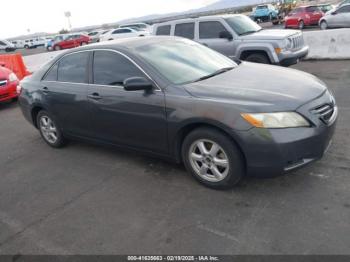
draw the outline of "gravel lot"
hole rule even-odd
[[[35,129],[26,122],[15,104],[0,104],[0,254],[272,254],[350,254],[350,106],[350,61],[301,62],[296,68],[315,74],[326,82],[334,92],[341,111],[333,144],[328,154],[320,161],[291,175],[270,179],[245,179],[240,186],[230,191],[213,191],[198,184],[185,172],[183,167],[144,156],[77,142],[70,143],[68,147],[58,150],[51,149],[44,143]]]

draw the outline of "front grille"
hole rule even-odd
[[[291,37],[292,45],[292,49],[299,49],[303,47],[304,45],[304,41],[302,33]]]
[[[334,111],[334,104],[324,104],[322,105],[317,107],[312,110],[313,113],[319,116],[319,117],[324,123],[328,124],[333,115]]]
[[[1,80],[0,78],[0,86],[5,86],[7,84],[7,80],[5,79],[6,80]]]

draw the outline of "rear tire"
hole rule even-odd
[[[51,114],[44,110],[43,110],[38,113],[36,121],[40,133],[45,142],[50,146],[54,148],[59,148],[63,147],[66,143],[67,142],[62,133],[57,123],[51,115]]]
[[[237,185],[244,175],[245,171],[243,157],[240,151],[233,141],[227,136],[218,130],[211,128],[199,128],[196,129],[186,136],[182,146],[182,158],[185,166],[189,173],[198,181],[208,187],[215,189],[228,189]]]
[[[256,63],[269,64],[270,64],[269,58],[264,54],[258,53],[254,53],[249,55],[243,60]]]

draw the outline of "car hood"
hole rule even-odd
[[[243,40],[279,40],[284,39],[295,34],[300,33],[300,31],[298,30],[289,30],[281,29],[278,29],[274,30],[262,30],[252,34],[246,35],[239,37]]]
[[[231,103],[236,105],[246,112],[261,112],[292,111],[304,104],[320,96],[327,88],[324,83],[313,75],[296,70],[276,66],[242,62],[239,66],[227,72],[205,80],[184,85],[185,90],[195,97],[203,99],[216,100],[226,103]]]

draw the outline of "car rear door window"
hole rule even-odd
[[[171,25],[163,25],[165,26],[161,26],[157,28],[156,35],[170,35],[171,29]]]
[[[184,23],[180,24],[177,24],[175,27],[175,36],[178,36],[190,39],[194,39],[194,32],[195,24],[193,23]]]
[[[64,57],[59,61],[58,70],[58,75],[57,80],[61,82],[84,83],[88,82],[87,81],[87,68],[88,62],[89,52],[80,52],[78,53],[70,54]]]
[[[101,85],[122,86],[125,79],[132,77],[144,77],[144,75],[139,68],[135,65],[128,59],[122,55],[118,53],[111,51],[94,51],[93,72],[93,83],[96,84]]]
[[[220,33],[223,32],[227,32],[226,28],[223,26],[221,22],[217,21],[210,21],[206,22],[200,22],[199,25],[199,38],[202,39],[211,39],[220,38]]]

